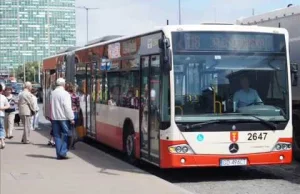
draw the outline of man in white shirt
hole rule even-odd
[[[55,143],[57,159],[67,159],[68,145],[68,136],[71,128],[70,127],[71,124],[74,124],[74,114],[72,108],[71,101],[71,97],[69,93],[65,90],[65,81],[63,78],[59,78],[56,82],[57,87],[56,88],[51,94],[51,113],[53,133]]]
[[[5,142],[4,140],[6,136],[4,122],[5,113],[4,111],[10,107],[10,106],[7,99],[4,95],[2,95],[3,90],[3,86],[4,85],[0,84],[0,147],[2,150],[5,146]]]

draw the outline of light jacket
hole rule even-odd
[[[74,118],[74,114],[72,108],[71,102],[71,98],[70,94],[63,88],[64,87],[58,86],[55,90],[51,92],[51,119],[54,120],[73,120]]]
[[[24,90],[19,96],[18,104],[19,108],[19,115],[28,116],[32,116],[32,111],[35,112],[37,111],[35,105],[34,99],[32,94],[27,90]]]

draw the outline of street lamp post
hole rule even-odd
[[[42,82],[41,81],[41,68],[40,70],[41,63],[38,63],[38,83]]]
[[[94,8],[88,7],[82,6],[84,7],[75,7],[81,9],[85,9],[86,11],[86,26],[87,30],[86,28],[87,32],[87,38],[86,36],[87,40],[87,44],[89,39],[88,36],[89,36],[88,32],[89,28],[88,29],[89,17],[88,16],[89,10],[95,10],[100,8]]]
[[[181,0],[178,0],[179,12],[179,25],[181,25]]]

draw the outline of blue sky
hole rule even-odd
[[[89,40],[95,39],[107,35],[129,35],[154,29],[157,26],[161,26],[166,24],[166,20],[169,19],[169,24],[178,24],[178,0],[76,0],[76,6],[83,6],[100,8],[97,10],[91,10],[89,13]],[[290,3],[296,5],[300,5],[300,0],[181,0],[181,4],[182,24],[199,24],[203,22],[226,22],[235,23],[236,19],[253,15],[252,14],[252,9],[254,9],[256,14],[267,12],[276,9],[285,7]],[[77,45],[82,45],[86,43],[86,10],[78,9],[76,10],[77,36]]]

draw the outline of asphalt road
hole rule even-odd
[[[214,194],[300,194],[300,163],[294,162],[293,164],[285,166],[270,166],[248,167],[209,168],[184,169],[176,170],[162,170],[148,164],[143,163],[136,165],[140,168],[152,174],[168,181],[192,192],[196,194],[207,194],[205,193]],[[123,155],[121,153],[106,146],[88,139],[87,143],[121,160],[124,160]],[[44,115],[40,115],[40,122],[45,123]]]

